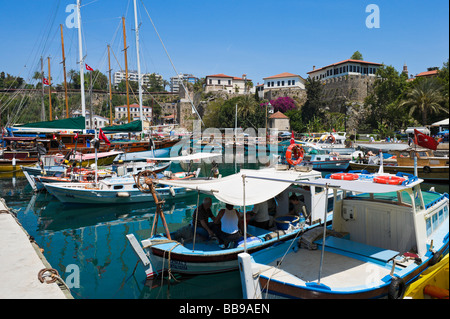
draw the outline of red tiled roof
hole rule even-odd
[[[416,77],[427,76],[437,75],[439,70],[434,70],[430,71],[422,72],[416,75]]]
[[[209,75],[205,77],[213,77],[228,78],[234,78],[233,76],[229,76],[224,74],[217,74],[213,75]]]
[[[246,81],[244,80],[251,81],[253,80],[246,78],[248,79],[245,79],[237,77],[233,77],[233,80],[239,80]]]
[[[348,59],[332,64],[331,64],[321,68],[313,70],[314,71],[307,72],[307,74],[313,73],[324,69],[333,66],[335,66],[346,63],[351,62],[355,63],[368,64],[381,66],[383,64],[371,62],[359,60],[349,59]]]
[[[273,119],[289,119],[289,117],[288,117],[281,112],[279,111],[277,111],[277,112],[273,114],[268,118]]]
[[[285,72],[277,75],[276,75],[264,78],[263,79],[263,80],[268,79],[280,78],[287,77],[301,77],[298,75],[286,72]]]

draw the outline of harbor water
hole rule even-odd
[[[147,238],[150,233],[156,208],[153,203],[144,203],[128,205],[98,205],[92,206],[63,204],[47,193],[35,194],[24,177],[12,176],[0,179],[0,197],[5,199],[8,206],[15,211],[21,224],[43,250],[44,255],[48,261],[59,273],[69,286],[74,299],[240,299],[242,295],[239,272],[235,271],[220,274],[183,276],[175,275],[169,279],[165,277],[147,281],[145,276],[144,269],[128,242],[126,235],[132,233],[140,240]],[[194,194],[188,198],[168,200],[164,205],[164,211],[169,230],[173,231],[189,223],[198,200],[202,201],[203,195]],[[235,173],[241,167],[250,168],[257,168],[257,164],[220,164],[220,172],[223,176]],[[437,192],[449,192],[448,184],[431,184],[423,183],[422,189],[428,190],[433,186]],[[214,200],[213,213],[217,211],[222,204]],[[164,233],[161,223],[158,228],[158,232]]]

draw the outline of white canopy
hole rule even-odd
[[[205,159],[220,156],[223,154],[221,153],[196,153],[188,155],[173,157],[144,157],[149,160],[162,161],[192,161]]]
[[[314,180],[321,176],[320,172],[315,171],[305,172],[298,172],[293,170],[287,171],[278,171],[271,168],[258,170],[241,170],[239,173],[218,179],[204,180],[158,180],[159,183],[170,186],[183,187],[214,195],[219,201],[237,206],[252,205],[266,201],[274,197],[282,192],[290,186],[292,181],[301,180]],[[244,192],[243,175],[249,175],[261,177],[265,177],[266,179],[245,178],[245,200],[244,197]],[[278,178],[284,181],[268,180],[267,178]]]

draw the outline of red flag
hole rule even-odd
[[[86,68],[86,70],[90,71],[94,71],[89,65],[85,64]]]
[[[439,143],[433,138],[427,135],[422,133],[415,129],[414,128],[415,139],[414,141],[416,145],[417,145],[434,150],[436,150]]]
[[[99,133],[100,131],[99,136],[100,139],[105,141],[107,145],[111,145],[110,141],[108,140],[106,136],[103,132],[101,128],[100,127]]]
[[[43,79],[43,84],[45,85],[49,85],[49,83],[48,79],[44,78]]]
[[[75,140],[79,139],[78,138],[78,133],[76,133],[76,135],[74,137]]]
[[[292,129],[292,132],[290,142],[291,146],[293,144],[295,144],[294,133]]]

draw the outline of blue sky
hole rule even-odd
[[[357,49],[363,54],[364,60],[392,65],[399,71],[406,62],[410,73],[417,74],[432,66],[440,67],[449,58],[449,2],[444,0],[421,1],[417,0],[318,0],[314,1],[294,0],[228,0],[224,1],[208,0],[174,0],[170,1],[138,0],[141,29],[141,71],[161,73],[167,81],[175,73],[151,24],[143,5],[147,8],[178,71],[193,74],[198,77],[219,73],[235,76],[248,75],[255,85],[265,77],[285,72],[298,74],[306,78],[313,65],[320,67],[349,58]],[[52,77],[58,82],[62,81],[61,48],[59,25],[64,24],[69,13],[65,12],[67,6],[76,0],[0,0],[0,70],[29,79],[35,71],[39,70],[39,57],[51,56]],[[81,12],[83,23],[84,49],[87,64],[106,73],[107,69],[107,44],[110,43],[121,67],[124,67],[121,17],[126,16],[129,69],[136,69],[133,5],[133,0],[83,0]],[[76,29],[64,28],[64,34],[68,69],[77,69],[78,49]],[[380,12],[380,28],[367,29],[365,21],[367,17],[366,6],[372,3],[378,5]],[[112,68],[117,71],[120,67],[112,55]]]

